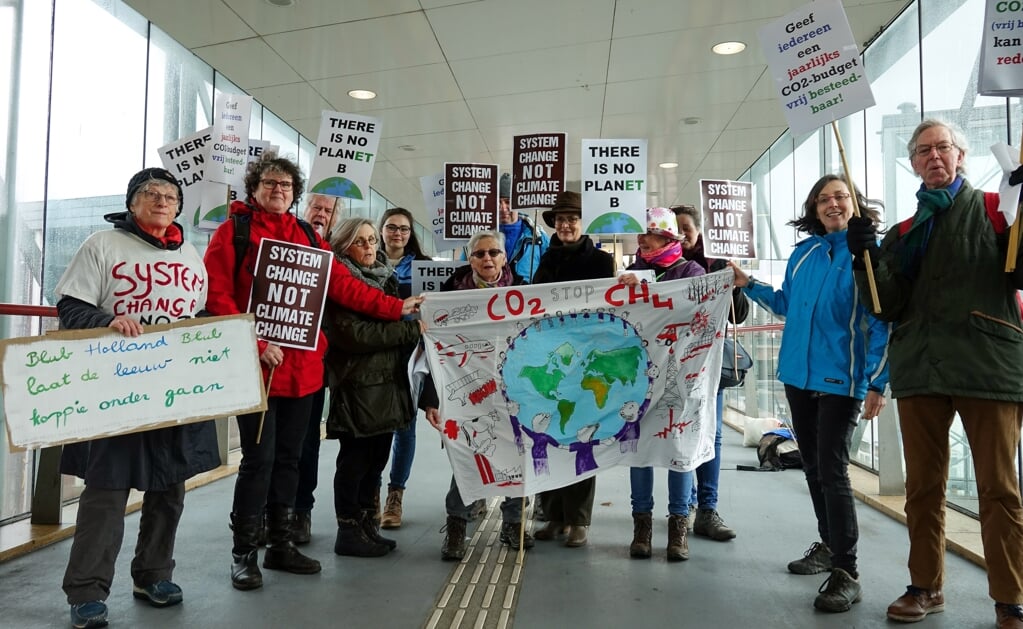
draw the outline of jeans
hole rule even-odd
[[[695,482],[692,487],[689,505],[697,505],[702,509],[716,510],[718,501],[718,492],[721,463],[722,431],[723,427],[723,389],[718,389],[716,403],[716,429],[714,445],[714,458],[703,463],[695,470]]]
[[[314,493],[318,483],[318,463],[321,440],[321,434],[320,427],[325,399],[325,387],[312,394],[311,409],[306,434],[303,440],[298,472],[299,476],[295,502],[295,511],[310,512],[313,508],[315,500]]]
[[[394,436],[391,460],[391,466],[388,487],[390,489],[404,489],[410,475],[416,447],[416,422],[414,417],[410,425],[404,429],[394,431]]]
[[[631,498],[633,514],[644,513],[652,513],[654,505],[653,491],[654,477],[654,467],[631,467],[630,472]],[[668,470],[668,515],[678,515],[687,516],[689,512],[689,489],[692,485],[693,472],[681,472],[673,470]]]
[[[448,516],[455,517],[468,522],[471,518],[471,506],[464,503],[454,477],[452,477],[449,489],[445,499],[445,507]],[[522,517],[523,497],[505,497],[501,505],[503,523],[520,524]]]
[[[356,519],[360,517],[362,511],[374,509],[378,498],[382,472],[385,468],[391,447],[392,432],[365,437],[356,437],[353,433],[342,432],[339,437],[339,450],[336,461],[336,470],[334,479],[335,509],[337,518]]]
[[[850,397],[816,392],[785,385],[786,396],[791,410],[794,431],[803,463],[803,468],[817,521],[820,538],[832,550],[832,564],[856,577],[856,549],[858,538],[858,525],[852,489],[848,474],[849,452],[852,436],[863,401]]]

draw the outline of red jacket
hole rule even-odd
[[[204,258],[209,278],[209,286],[206,308],[212,315],[230,315],[248,312],[254,265],[260,242],[264,237],[309,246],[308,236],[291,213],[273,214],[239,201],[231,203],[230,214],[250,214],[250,244],[235,280],[234,220],[226,220],[212,236]],[[268,397],[301,397],[319,390],[323,385],[323,357],[327,348],[326,337],[320,332],[316,351],[282,347],[285,359],[275,370]],[[352,277],[346,267],[332,258],[332,268],[327,293],[328,298],[348,309],[384,320],[395,321],[400,319],[403,302]],[[320,248],[331,251],[329,244],[317,235]],[[266,341],[258,341],[258,350],[261,356],[267,345]],[[267,367],[263,365],[264,381],[268,373]]]

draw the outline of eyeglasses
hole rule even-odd
[[[352,243],[352,246],[363,248],[368,247],[366,246],[373,247],[378,244],[378,239],[374,236],[370,236],[368,239],[360,238],[355,239]]]
[[[933,150],[937,150],[940,155],[948,154],[953,148],[958,148],[954,143],[943,142],[935,145],[919,145],[914,148],[914,154],[918,157],[922,157],[929,156]]]
[[[564,215],[556,216],[554,220],[555,224],[562,224],[575,225],[581,220],[580,216],[572,214],[573,215]]]
[[[470,255],[477,259],[482,259],[487,256],[493,259],[496,258],[504,253],[503,251],[496,249],[491,249],[487,250],[481,250],[473,251]]]
[[[399,233],[399,232],[404,235],[410,233],[411,229],[409,226],[401,226],[393,224],[386,224],[384,227],[387,232],[392,234]]]
[[[273,190],[276,185],[280,187],[282,191],[290,191],[293,186],[293,181],[286,181],[270,179],[261,179],[260,182],[263,187],[268,190]]]
[[[847,200],[852,196],[848,193],[836,193],[832,195],[823,195],[818,197],[816,203],[819,205],[827,205],[833,200],[840,203]]]
[[[164,194],[151,190],[142,190],[142,194],[150,201],[155,203],[160,201],[161,199],[170,205],[178,205],[179,201],[179,197],[175,194],[172,193],[168,194]]]

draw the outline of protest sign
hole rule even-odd
[[[244,176],[246,168],[248,151],[248,137],[252,100],[252,96],[220,93],[215,101],[213,130],[209,161],[205,170],[205,180],[217,182],[244,189]]]
[[[200,187],[201,195],[199,216],[196,228],[202,231],[215,231],[217,227],[228,219],[230,203],[241,198],[245,198],[244,188],[234,187],[212,181],[204,181]],[[249,138],[248,162],[257,161],[264,152],[276,152],[278,147],[272,145],[267,141]]]
[[[377,118],[323,110],[316,151],[309,177],[309,192],[314,193],[362,200],[368,198],[371,178],[381,134],[381,125]]]
[[[1019,96],[1023,91],[1023,35],[1023,3],[1000,0],[986,0],[978,89],[979,94],[993,96]]]
[[[723,180],[707,180],[701,179],[699,183],[703,218],[703,234],[705,253],[708,257],[738,259],[756,259],[754,231],[756,222],[754,188],[753,183]]]
[[[184,222],[198,228],[200,221],[200,210],[205,166],[209,153],[212,137],[212,127],[208,127],[160,147],[158,151],[163,167],[175,176],[183,190],[182,211]]]
[[[498,168],[496,164],[446,163],[444,176],[445,194],[445,239],[452,240],[461,238],[467,239],[477,232],[483,230],[496,230],[498,225],[498,192],[497,188]]]
[[[582,212],[583,234],[645,233],[645,210],[647,206],[647,141],[643,139],[614,139],[610,140],[582,140]]]
[[[520,496],[565,486],[617,465],[665,467],[680,471],[691,470],[714,455],[715,401],[721,366],[723,339],[734,276],[731,269],[698,277],[626,287],[612,279],[437,293],[422,303],[422,316],[427,325],[425,357],[439,396],[444,445],[464,501],[498,495]]]
[[[874,97],[860,61],[858,49],[840,0],[817,0],[801,7],[759,30],[759,39],[788,123],[794,135],[808,133],[827,123],[874,105]]]
[[[558,193],[565,189],[566,144],[566,134],[561,133],[515,136],[513,144],[513,163],[510,208],[516,210],[552,207]]]
[[[431,226],[436,250],[440,251],[457,249],[467,243],[468,239],[457,239],[449,240],[445,239],[445,197],[444,176],[442,172],[434,175],[420,177],[420,184],[424,200],[424,204],[427,216],[431,218]]]
[[[284,346],[312,350],[316,349],[333,259],[332,252],[302,245],[264,238],[260,243],[255,264],[249,311],[254,313],[256,334],[258,338]]]
[[[427,292],[438,292],[442,283],[458,268],[469,263],[464,261],[426,260],[413,260],[411,266],[412,275],[411,290],[411,295],[417,295]]]
[[[263,410],[267,407],[251,315],[236,316],[190,319],[171,324],[147,326],[139,337],[125,337],[106,328],[55,332],[42,337],[19,338],[0,341],[0,370],[9,443],[14,448],[36,448]]]

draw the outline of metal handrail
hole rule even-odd
[[[56,307],[50,306],[29,305],[4,303],[0,302],[0,315],[25,316],[56,317],[58,316]]]

